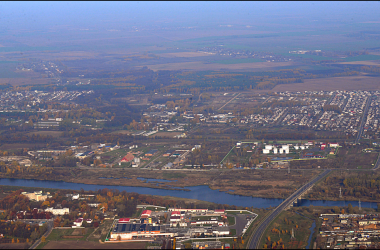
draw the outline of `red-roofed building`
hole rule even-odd
[[[81,227],[83,222],[83,218],[79,218],[74,221],[74,225],[71,227]]]
[[[134,155],[130,153],[129,153],[125,156],[124,156],[120,162],[129,162],[133,160],[134,159]]]
[[[129,223],[130,222],[130,218],[120,218],[118,222],[119,223]]]
[[[322,144],[321,145],[321,150],[324,150],[326,146],[326,144],[324,143]]]
[[[147,218],[151,216],[152,211],[150,210],[144,210],[142,213],[140,218]]]
[[[223,209],[215,209],[215,213],[225,213],[225,210]]]

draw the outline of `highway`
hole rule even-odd
[[[50,220],[46,220],[47,222],[48,228],[47,230],[43,236],[45,236],[45,238],[47,238],[53,229],[53,221],[51,218]],[[34,244],[33,244],[28,248],[31,249],[35,249],[41,242],[42,236],[41,238],[35,241]]]
[[[356,145],[358,143],[362,135],[363,129],[367,116],[368,111],[371,101],[371,97],[368,97],[365,109],[364,110],[363,114],[361,118],[361,122],[359,128],[358,127],[358,132],[357,137],[355,141]]]
[[[253,234],[250,239],[249,243],[247,244],[247,248],[250,249],[257,249],[261,247],[259,245],[264,232],[271,222],[273,220],[285,209],[292,204],[295,199],[299,197],[300,193],[301,194],[317,182],[322,179],[326,177],[332,170],[325,170],[325,171],[309,182],[304,185],[295,192],[285,200],[262,221],[255,230]]]

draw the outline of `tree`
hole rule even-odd
[[[354,212],[353,206],[350,204],[352,203],[348,204],[348,212],[349,214],[353,214]]]
[[[46,240],[45,236],[42,236],[41,241],[41,242],[45,242]]]

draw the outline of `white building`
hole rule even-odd
[[[270,153],[270,149],[263,149],[263,154],[269,154]]]
[[[273,149],[273,153],[276,154],[278,153],[278,150],[275,146]]]
[[[271,145],[265,145],[265,149],[272,150],[273,146]]]
[[[50,212],[54,215],[61,215],[68,214],[69,212],[69,208],[59,208],[55,209],[50,207],[51,208],[47,208],[46,207],[45,212]]]

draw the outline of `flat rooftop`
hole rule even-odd
[[[113,230],[114,233],[126,233],[144,231],[160,231],[162,227],[158,226],[153,226],[149,224],[142,224],[122,223],[118,223]]]

